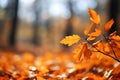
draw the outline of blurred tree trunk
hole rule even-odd
[[[15,36],[16,36],[17,21],[18,22],[17,12],[18,13],[18,5],[19,5],[19,0],[12,0],[13,2],[12,4],[10,4],[11,7],[10,8],[8,7],[10,9],[10,15],[12,15],[12,17],[10,16],[12,21],[12,25],[11,26],[13,27],[11,28],[11,33],[10,33],[10,44],[13,46],[15,45]],[[11,9],[10,8],[11,8]]]
[[[39,14],[41,10],[42,9],[38,9],[38,8],[40,1],[39,0],[35,0],[33,10],[34,8],[35,20],[33,26],[34,29],[33,34],[33,42],[36,46],[37,45],[41,44],[40,39],[38,38],[40,38],[38,34],[39,28],[39,23],[40,25],[39,21],[40,22],[39,18]]]
[[[35,15],[34,28],[34,33],[32,34],[34,34],[33,38],[33,42],[36,46],[38,43],[38,34],[39,24],[38,26],[39,19],[37,18],[39,18],[38,14],[39,14],[37,10],[35,8]]]
[[[111,33],[117,30],[117,28],[118,24],[117,26],[119,12],[119,5],[120,1],[118,0],[110,0],[110,4],[109,11],[110,19],[113,18],[115,22],[113,25],[114,26],[110,29],[110,33]]]
[[[74,15],[74,13],[72,7],[73,5],[71,0],[69,0],[68,3],[68,8],[71,14],[71,17],[68,19],[66,28],[65,35],[66,36],[71,35],[73,32],[73,28],[72,30],[73,27],[71,22]]]

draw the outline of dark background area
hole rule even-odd
[[[89,8],[91,8],[97,11],[100,15],[102,24],[101,23],[101,28],[103,28],[105,23],[110,19],[112,18],[115,20],[115,24],[114,25],[110,31],[110,33],[116,30],[117,30],[120,35],[119,29],[120,21],[120,1],[118,0],[0,0],[0,44],[1,48],[13,48],[19,50],[29,50],[34,51],[35,48],[39,49],[40,48],[43,50],[51,50],[51,49],[55,50],[59,50],[61,48],[61,44],[60,46],[59,42],[64,36],[74,34],[78,34],[83,35],[83,30],[88,26],[90,22],[89,17],[87,10]]]

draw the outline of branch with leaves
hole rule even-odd
[[[114,23],[114,20],[112,19],[107,22],[104,27],[104,35],[103,33],[99,26],[100,26],[101,21],[100,16],[97,12],[89,8],[88,11],[88,12],[90,16],[91,23],[90,24],[84,31],[85,36],[87,36],[87,38],[86,39],[81,38],[80,36],[75,34],[73,35],[67,36],[60,41],[60,43],[66,45],[70,46],[74,44],[79,42],[82,39],[86,42],[83,42],[79,43],[77,47],[75,48],[73,52],[74,54],[74,58],[79,61],[82,59],[80,58],[85,59],[89,59],[94,52],[97,52],[105,55],[112,58],[113,59],[119,62],[120,62],[119,57],[120,59],[120,36],[118,35],[116,31],[109,35],[105,36],[105,35],[111,28]],[[96,39],[101,36],[102,34],[102,36],[101,40],[97,40],[99,41],[92,43],[90,42]],[[91,30],[94,29],[94,31]]]

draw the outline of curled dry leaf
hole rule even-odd
[[[100,28],[95,28],[95,32],[90,33],[88,39],[86,40],[93,40],[101,34],[101,32]]]
[[[82,53],[84,50],[85,44],[80,44],[74,49],[73,54],[74,52],[74,57],[73,55],[74,59],[76,59],[78,61],[79,61],[82,55]]]
[[[87,35],[91,32],[90,31],[94,25],[93,21],[84,31],[84,34]]]
[[[114,23],[114,20],[112,19],[106,23],[104,29],[105,32],[108,32]]]
[[[86,49],[84,53],[84,58],[86,59],[90,59],[90,58],[92,54],[92,53],[88,47],[86,45]]]
[[[87,43],[82,43],[84,44],[80,44],[74,49],[73,54],[74,52],[74,57],[78,62],[80,60],[82,56],[86,59],[89,59],[92,53],[91,52],[88,48]]]
[[[73,35],[71,36],[67,36],[63,39],[60,41],[60,43],[66,45],[70,46],[78,42],[81,38],[77,35]]]
[[[89,13],[91,17],[90,16],[90,20],[96,24],[100,24],[100,18],[99,14],[95,13],[97,12],[95,11],[90,8],[88,9],[88,13]]]
[[[90,34],[88,35],[91,36],[95,36],[96,37],[100,35],[101,33],[101,32],[100,28],[95,28],[95,32],[93,32]]]

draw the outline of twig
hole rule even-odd
[[[97,50],[97,52],[99,52],[115,60],[119,62],[120,62],[120,60],[117,58],[105,53],[98,49],[94,46],[92,46],[92,44],[87,40],[86,40],[88,44],[91,44],[89,45]],[[85,40],[85,39],[84,38],[84,40]]]
[[[103,34],[102,34],[104,38],[107,42],[112,50],[113,53],[115,57],[119,60],[114,50],[110,44],[108,40],[108,38],[105,38],[107,37]]]

